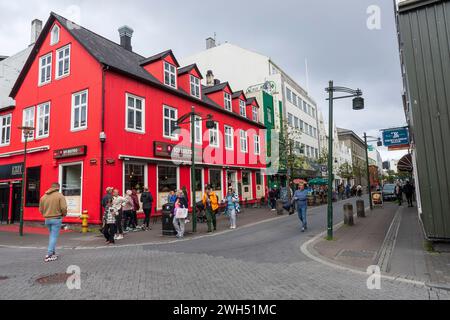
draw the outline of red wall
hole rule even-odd
[[[12,133],[10,146],[0,148],[0,153],[23,150],[24,145],[21,141],[21,131],[17,129],[22,123],[22,113],[25,108],[50,101],[50,124],[49,137],[28,142],[28,148],[34,148],[42,146],[50,146],[50,151],[29,154],[27,160],[27,167],[41,166],[41,183],[40,190],[42,195],[58,177],[59,164],[70,162],[83,161],[84,167],[83,178],[85,186],[99,186],[100,181],[99,166],[89,166],[89,159],[94,158],[99,159],[99,145],[101,93],[102,79],[100,66],[65,29],[61,27],[59,43],[50,47],[50,35],[45,40],[37,57],[53,52],[52,63],[52,82],[39,88],[38,83],[38,73],[39,58],[35,59],[16,97],[16,107],[12,112]],[[88,88],[88,130],[76,132],[71,132],[71,102],[72,94]],[[56,60],[55,51],[69,43],[71,44],[71,57],[70,76],[55,81],[55,64]],[[72,158],[64,160],[53,160],[52,150],[77,146],[87,145],[87,156],[80,158]],[[90,193],[84,193],[82,200],[82,208],[91,211],[98,211],[99,196],[99,187],[91,188]],[[37,208],[25,208],[25,217],[29,220],[42,220]],[[23,162],[23,156],[0,158],[0,165]],[[6,115],[11,111],[1,113]],[[35,125],[37,120],[35,115]]]

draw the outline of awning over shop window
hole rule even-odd
[[[397,166],[398,171],[407,172],[411,172],[413,171],[412,158],[411,154],[407,154],[400,159]]]

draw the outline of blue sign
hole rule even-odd
[[[407,127],[406,127],[401,128],[384,130],[383,133],[383,138],[384,146],[389,147],[401,146],[405,145],[409,145],[410,142],[409,137],[409,131]]]

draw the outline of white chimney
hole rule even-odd
[[[206,49],[210,49],[216,47],[216,43],[215,39],[211,38],[213,37],[208,37],[206,40]]]
[[[212,70],[208,70],[206,76],[206,82],[208,87],[214,86],[215,85],[214,76]]]
[[[37,40],[42,30],[42,25],[43,25],[42,21],[38,19],[34,19],[31,24],[31,40],[30,45],[34,45]]]

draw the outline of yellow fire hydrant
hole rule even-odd
[[[81,218],[82,222],[82,233],[87,233],[88,231],[88,219],[89,217],[88,212],[86,209],[82,214],[80,218]]]

